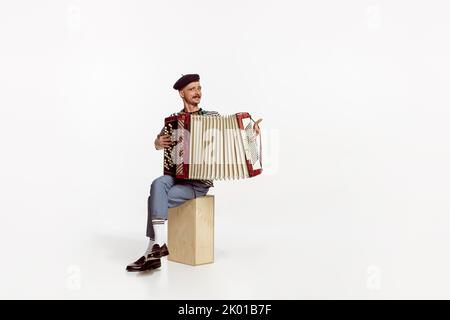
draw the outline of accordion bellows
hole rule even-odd
[[[179,114],[166,118],[164,133],[171,135],[172,146],[164,149],[164,174],[171,175],[179,179],[219,180],[243,179],[255,176],[262,172],[261,153],[261,140],[254,136],[253,121],[248,113],[243,112],[227,116],[222,116]]]

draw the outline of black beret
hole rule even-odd
[[[173,86],[174,89],[179,90],[183,89],[185,86],[192,82],[196,82],[200,80],[200,76],[197,74],[188,74],[184,75],[179,79],[177,81]]]

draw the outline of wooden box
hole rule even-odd
[[[214,195],[207,195],[191,200],[189,200],[178,207],[170,208],[168,214],[168,243],[169,253],[168,260],[191,265],[197,265],[213,263],[214,259]]]

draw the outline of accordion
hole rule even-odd
[[[173,176],[179,179],[220,180],[242,179],[256,176],[262,172],[261,151],[261,137],[256,137],[253,128],[253,120],[247,112],[227,116],[211,115],[192,115],[188,113],[179,114],[165,118],[164,134],[170,134],[172,142],[171,146],[164,149],[164,174]]]

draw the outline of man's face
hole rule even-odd
[[[200,82],[191,82],[185,87],[181,90],[180,91],[180,95],[188,104],[196,106],[200,103],[201,98],[202,94],[201,89]]]

